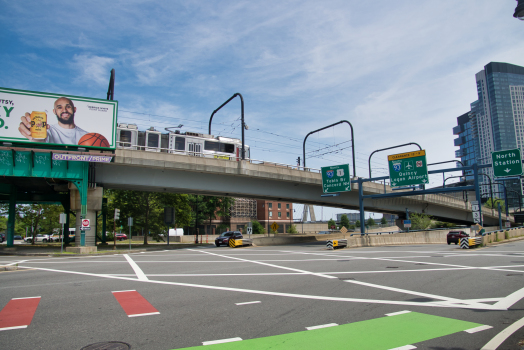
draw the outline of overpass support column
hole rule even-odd
[[[70,186],[71,210],[76,211],[76,221],[75,226],[76,230],[75,239],[76,247],[80,246],[95,247],[96,245],[95,241],[96,231],[96,221],[97,219],[96,212],[102,210],[103,188],[99,187],[95,189],[85,189],[85,200],[83,200],[81,192],[79,190],[75,189]],[[79,235],[81,224],[81,220],[84,218],[90,220],[90,224],[91,230],[85,231]]]
[[[16,186],[12,185],[11,186],[9,200],[8,218],[7,227],[7,247],[13,247],[14,245],[15,222],[16,214],[16,204],[17,190]]]

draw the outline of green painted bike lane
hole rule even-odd
[[[413,344],[482,326],[480,324],[414,312],[410,312],[393,316],[389,316],[342,325],[260,338],[217,344],[205,345],[187,348],[185,349],[199,349],[204,347],[208,350],[242,350],[246,349],[255,350],[288,350],[292,349],[303,350],[323,348],[333,350],[343,349],[348,350],[352,349],[359,350],[385,350]]]

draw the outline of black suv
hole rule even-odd
[[[229,238],[232,237],[235,239],[242,239],[243,237],[240,231],[227,231],[223,233],[220,236],[215,239],[215,244],[218,248],[222,244],[227,246],[228,244]]]
[[[0,243],[4,242],[6,239],[6,238],[5,234],[1,233],[0,234]]]

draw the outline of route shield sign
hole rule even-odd
[[[426,157],[425,150],[397,154],[388,156],[389,172],[391,187],[396,187],[413,185],[426,184],[429,182],[428,177]]]
[[[522,175],[522,161],[520,149],[514,149],[510,150],[492,152],[492,164],[495,177],[499,177],[516,176]]]
[[[342,192],[351,191],[351,182],[349,170],[349,164],[342,164],[344,165],[339,165],[327,167],[322,167],[322,181],[323,193],[335,193]]]

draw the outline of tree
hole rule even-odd
[[[332,227],[336,227],[336,222],[332,219],[331,218],[328,222],[328,229],[332,229]]]
[[[349,229],[350,227],[350,223],[348,218],[347,215],[343,214],[341,216],[340,223],[341,227],[346,227],[344,228]]]
[[[180,227],[187,226],[190,222],[191,218],[190,214],[191,210],[189,203],[188,195],[182,194],[131,191],[127,190],[106,190],[106,194],[108,198],[108,227],[111,228],[115,224],[113,215],[115,207],[120,209],[120,219],[116,221],[116,226],[123,226],[125,231],[128,231],[127,220],[128,217],[133,217],[135,230],[142,229],[145,231],[144,240],[144,244],[148,244],[147,239],[147,235],[151,232],[155,238],[159,233],[167,232],[167,227],[164,223],[163,218],[164,207],[175,207],[175,226]]]
[[[251,220],[252,224],[253,234],[265,234],[266,232],[266,231],[263,225],[259,222],[255,220]]]
[[[298,233],[297,228],[296,230],[296,225],[292,225],[294,224],[290,225],[289,224],[287,231],[287,233],[295,234]]]
[[[493,201],[490,197],[484,204],[484,205],[486,208],[498,210],[498,204],[500,203],[502,213],[503,212],[505,211],[505,201],[502,199],[495,197],[494,196]]]
[[[385,217],[383,216],[381,220],[381,224],[383,225],[386,225],[388,223]]]
[[[373,218],[371,217],[370,216],[366,222],[366,225],[370,227],[375,225],[375,222]]]
[[[41,233],[52,234],[54,229],[59,228],[59,213],[63,211],[62,206],[61,205],[39,204],[32,204],[26,205],[17,206],[17,219],[28,228],[28,235],[32,235],[32,244],[35,245],[35,237],[37,233]]]
[[[431,216],[426,214],[420,213],[410,213],[411,227],[412,229],[423,230],[428,228],[431,227],[432,221]]]
[[[356,228],[357,227],[360,227],[361,225],[360,221],[358,219],[355,223]]]

